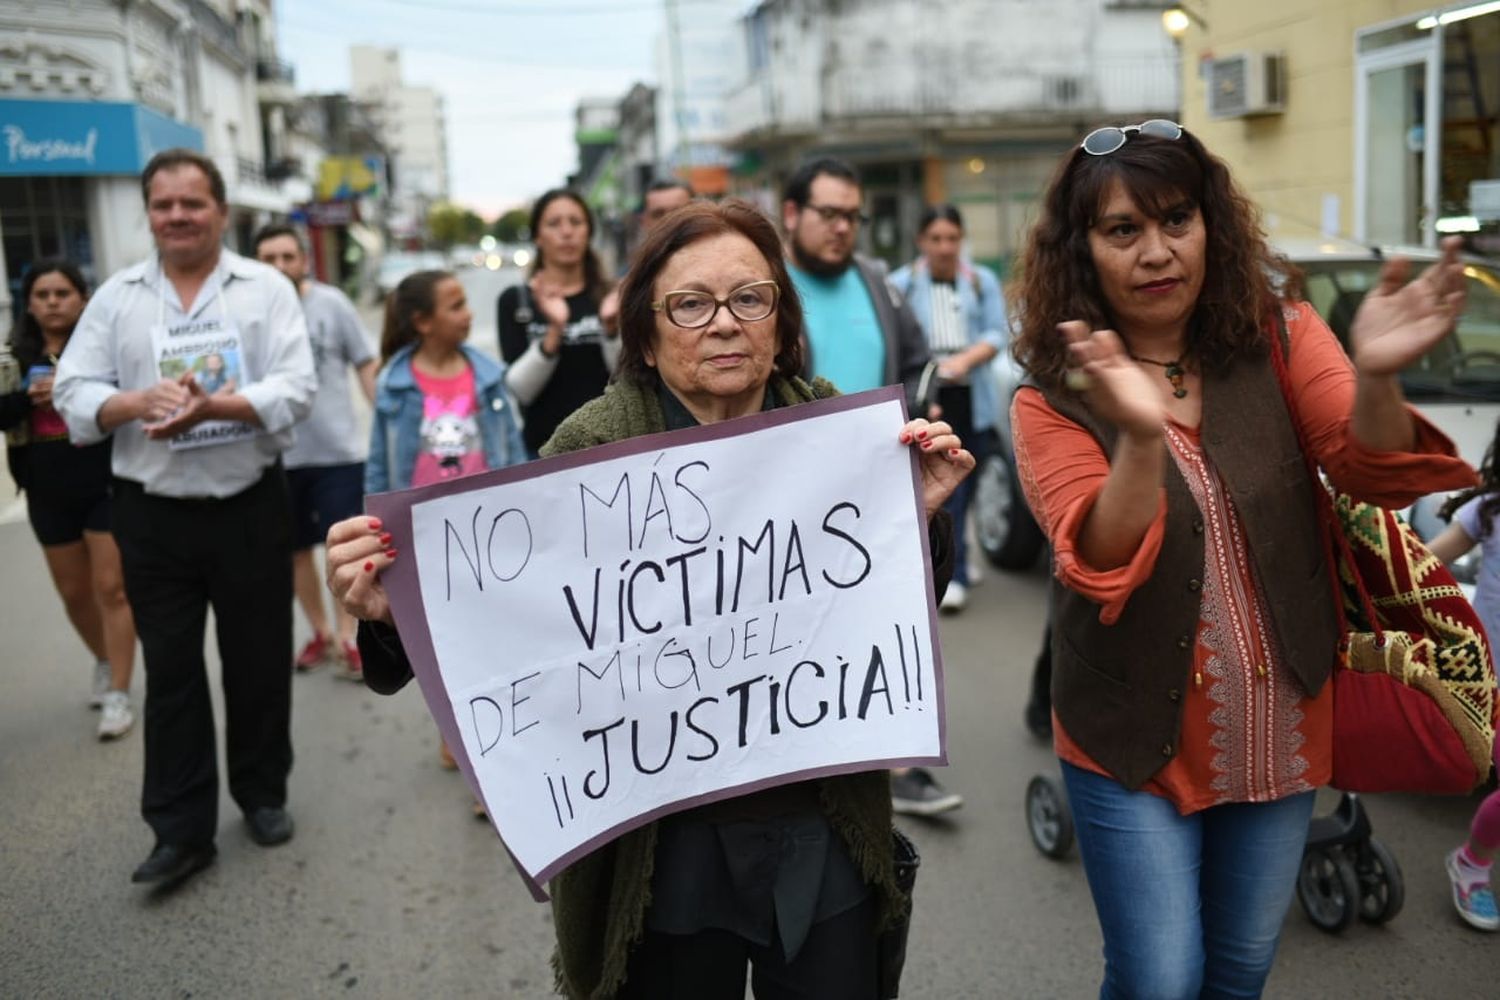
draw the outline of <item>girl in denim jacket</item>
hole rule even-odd
[[[504,366],[466,344],[473,318],[460,282],[447,271],[423,271],[404,278],[387,301],[381,345],[382,367],[378,378],[365,487],[367,494],[424,485],[458,476],[519,463],[526,458],[513,405],[504,390]]]
[[[404,278],[387,299],[381,343],[382,367],[377,379],[370,449],[365,468],[365,494],[422,486],[527,460],[514,408],[504,389],[504,366],[466,344],[473,318],[461,284],[450,272],[421,271]],[[457,769],[446,744],[439,744],[444,769]],[[475,800],[474,812],[483,817],[482,806]]]

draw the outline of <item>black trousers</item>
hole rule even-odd
[[[687,935],[673,935],[647,930],[630,957],[626,983],[616,995],[616,1000],[744,1000],[747,961],[750,965],[752,993],[756,1000],[876,1000],[878,960],[874,892],[856,907],[814,924],[794,961],[787,961],[776,936],[769,946],[760,946],[728,931],[710,929]]]
[[[214,840],[219,809],[214,722],[203,649],[208,606],[214,607],[226,717],[226,753],[230,794],[242,810],[284,805],[292,755],[290,729],[292,666],[292,583],[289,506],[284,475],[278,463],[246,491],[224,500],[180,500],[147,495],[137,482],[114,480],[113,531],[121,553],[127,596],[143,648],[146,680],[142,814],[160,842],[184,845],[206,844]]]

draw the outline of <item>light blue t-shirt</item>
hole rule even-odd
[[[1488,495],[1482,494],[1469,500],[1455,512],[1454,519],[1471,538],[1480,540],[1481,554],[1473,604],[1492,642],[1500,633],[1500,523],[1491,523],[1489,534],[1482,539],[1479,508]]]
[[[851,264],[838,278],[828,278],[812,275],[789,263],[789,271],[802,302],[808,339],[811,347],[811,371],[813,376],[827,378],[843,393],[854,393],[880,387],[884,384],[885,362],[885,342],[868,288],[857,267]]]

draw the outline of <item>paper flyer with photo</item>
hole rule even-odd
[[[158,369],[163,378],[175,381],[191,371],[202,390],[209,395],[221,392],[236,392],[246,381],[239,336],[236,328],[217,319],[202,319],[169,326],[159,333],[155,347]],[[243,421],[203,421],[169,440],[169,448],[179,450],[222,444],[253,437],[258,431]]]

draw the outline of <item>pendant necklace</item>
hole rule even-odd
[[[1183,383],[1186,372],[1182,362],[1187,358],[1185,354],[1174,360],[1165,362],[1130,354],[1131,358],[1140,363],[1148,364],[1162,368],[1166,379],[1172,385],[1174,397],[1180,399],[1184,398],[1189,394]]]

